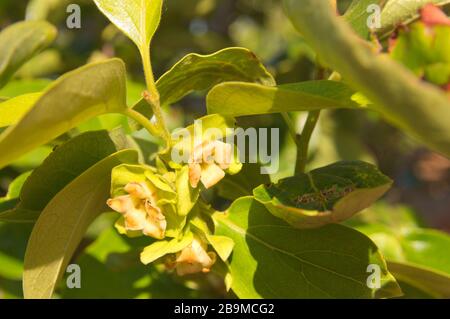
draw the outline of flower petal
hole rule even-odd
[[[206,165],[202,165],[201,176],[200,180],[205,187],[207,189],[208,189],[215,185],[221,180],[225,177],[225,173],[218,165],[214,164],[204,164]]]

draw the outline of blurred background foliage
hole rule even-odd
[[[389,221],[389,228],[394,229],[403,226],[405,210],[414,221],[414,227],[428,227],[450,232],[450,161],[422,147],[379,118],[377,114],[359,111],[336,110],[324,112],[319,126],[313,137],[309,169],[344,159],[359,159],[378,164],[383,172],[396,181],[394,187],[379,205],[371,209],[364,218],[384,218]],[[315,53],[292,28],[277,0],[166,0],[162,23],[152,45],[154,70],[158,78],[179,59],[190,52],[208,54],[228,46],[241,46],[249,48],[264,62],[279,84],[310,80],[318,77]],[[138,100],[143,89],[143,74],[137,49],[126,37],[113,27],[90,0],[36,0],[24,1],[2,0],[0,4],[0,29],[23,19],[46,19],[58,27],[59,35],[54,45],[31,60],[19,70],[12,81],[0,91],[0,97],[13,97],[21,94],[40,91],[61,74],[87,63],[107,57],[117,56],[126,62],[128,74],[128,102],[132,104]],[[60,297],[142,297],[225,297],[223,285],[215,274],[201,278],[179,279],[160,271],[157,267],[148,267],[135,263],[139,242],[121,237],[111,228],[115,215],[107,213],[94,224],[75,258],[83,270],[83,290],[60,289]],[[22,260],[32,225],[0,225],[0,298],[16,298],[22,296],[21,287]],[[21,174],[35,168],[51,152],[54,145],[47,145],[39,148],[0,172],[0,197],[5,195],[12,180]],[[180,127],[205,113],[204,94],[192,94],[167,110],[171,128]],[[296,151],[287,131],[281,129],[281,148],[280,171],[271,179],[275,180],[293,174]],[[242,117],[238,123],[244,127],[284,127],[280,115]],[[66,28],[67,6],[70,2],[81,6],[81,29]],[[122,123],[121,117],[108,116],[80,126],[80,131],[101,127],[112,128]],[[294,114],[299,128],[305,119],[306,114]],[[343,12],[350,1],[341,0],[339,9]],[[142,143],[152,144],[148,137],[142,136]]]

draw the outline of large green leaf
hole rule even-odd
[[[129,0],[125,1],[121,0],[94,0],[94,1],[102,13],[134,42],[141,51],[148,50],[151,40],[159,25],[161,17],[163,0]]]
[[[262,185],[254,190],[255,199],[261,202],[272,214],[285,220],[296,228],[311,228],[320,227],[327,224],[341,222],[368,207],[382,196],[392,186],[392,180],[384,175],[373,165],[359,161],[349,162],[340,162],[299,175],[281,180],[276,184]]]
[[[274,87],[275,82],[271,74],[265,68],[257,57],[250,50],[243,48],[227,48],[209,55],[189,54],[176,63],[173,67],[158,80],[157,87],[161,97],[161,103],[164,105],[175,103],[188,94],[194,91],[202,91],[207,90],[219,83],[231,81],[252,82]]]
[[[36,102],[40,97],[42,93],[31,93],[18,96],[0,103],[0,128],[8,126],[17,123],[23,116]]]
[[[37,101],[34,105],[21,119],[16,125],[10,127],[0,135],[0,168],[10,163],[22,155],[45,143],[50,141],[79,124],[88,119],[106,113],[119,113],[126,109],[125,67],[122,61],[118,59],[112,59],[106,61],[87,65],[64,75],[50,86]]]
[[[387,270],[386,265],[376,246],[366,237],[360,233],[339,225],[330,225],[320,229],[310,230],[301,230],[293,228],[281,220],[274,217],[261,204],[247,196],[236,201],[226,214],[219,213],[214,215],[216,226],[216,234],[229,237],[234,241],[235,245],[230,266],[233,279],[232,290],[241,298],[356,298],[389,297],[399,295],[399,288],[395,280]],[[369,275],[366,271],[369,264],[377,264],[381,270],[381,289],[369,289],[366,283]]]
[[[390,31],[402,23],[407,23],[411,21],[418,16],[418,12],[421,7],[428,3],[433,3],[437,5],[444,5],[450,3],[450,0],[389,0],[386,4],[382,12],[381,19],[382,27],[379,31],[382,33]]]
[[[209,93],[207,97],[208,114],[218,113],[224,115],[236,117],[250,115],[287,112],[294,111],[307,111],[318,110],[326,108],[356,108],[361,107],[361,101],[356,93],[345,84],[339,82],[323,80],[325,81],[308,81],[299,83],[282,85],[275,87],[264,86],[259,84],[235,82],[222,83],[214,87]]]
[[[85,171],[104,158],[118,151],[120,148],[106,131],[96,131],[84,133],[57,147],[43,163],[33,171],[22,187],[20,193],[20,203],[13,209],[0,215],[0,220],[31,222],[35,220],[54,196],[78,176]]]
[[[57,283],[63,274],[65,268],[92,221],[101,213],[107,210],[106,201],[109,196],[111,175],[111,171],[114,167],[123,163],[136,163],[138,154],[134,151],[121,151],[110,156],[99,162],[75,179],[53,198],[45,208],[35,225],[27,247],[24,265],[25,269],[23,279],[24,294],[25,298],[51,298]]]
[[[355,90],[359,90],[374,104],[373,108],[383,114],[391,123],[430,147],[434,150],[450,157],[450,102],[445,93],[438,88],[426,83],[417,78],[409,71],[385,55],[378,55],[357,36],[349,25],[338,19],[326,1],[306,0],[284,0],[286,11],[295,26],[315,49],[324,61],[343,76]]]
[[[41,21],[27,21],[15,23],[3,30],[0,34],[0,88],[4,86],[6,83],[25,62],[36,54],[50,45],[54,40],[57,34],[56,28],[47,22]]]

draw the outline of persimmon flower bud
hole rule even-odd
[[[125,228],[130,231],[142,231],[144,235],[152,237],[156,239],[163,239],[165,236],[165,232],[167,225],[166,219],[161,210],[156,203],[157,201],[156,192],[149,187],[146,182],[135,183],[137,182],[131,182],[125,186],[124,190],[129,194],[107,200],[107,205],[124,216]]]
[[[189,180],[192,187],[194,188],[198,187],[199,182],[201,181],[205,188],[209,188],[215,185],[226,176],[224,170],[228,169],[232,160],[232,145],[219,141],[206,141],[194,147],[189,163]]]
[[[177,274],[181,276],[189,274],[193,274],[201,272],[206,273],[210,271],[210,269],[214,264],[216,260],[216,254],[213,252],[207,252],[207,245],[197,238],[195,238],[190,245],[189,245],[180,252],[177,255],[175,263]]]

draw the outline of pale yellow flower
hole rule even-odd
[[[194,238],[191,244],[178,253],[176,259],[176,268],[177,274],[181,276],[189,274],[193,274],[202,272],[205,273],[209,272],[211,267],[213,266],[216,260],[216,254],[213,252],[206,252],[207,245],[197,238]]]
[[[156,191],[150,189],[149,185],[144,182],[137,183],[133,182],[126,185],[124,189],[128,194],[107,200],[107,205],[124,216],[125,226],[126,230],[133,231],[142,231],[144,235],[152,237],[156,239],[163,239],[165,236],[165,232],[167,225],[166,219],[161,210],[157,205]]]
[[[198,187],[200,180],[206,189],[207,189],[215,185],[226,176],[224,170],[229,169],[232,159],[232,145],[219,141],[206,141],[194,147],[189,163],[189,180],[192,187],[194,188]]]

